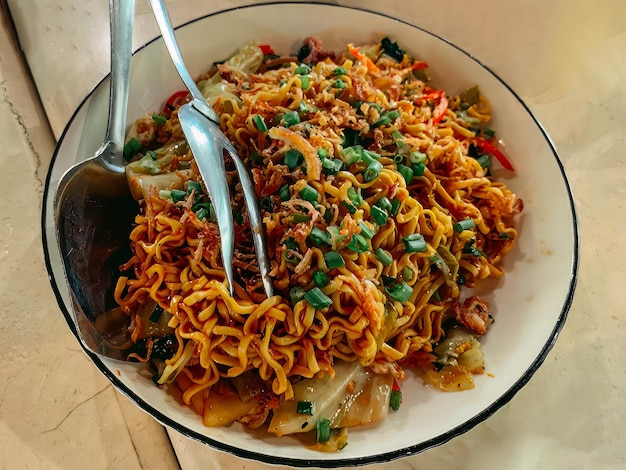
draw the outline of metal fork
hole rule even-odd
[[[234,250],[234,225],[230,199],[230,192],[227,184],[224,161],[224,152],[228,153],[234,162],[242,187],[251,225],[256,255],[265,292],[269,298],[273,295],[272,283],[269,274],[270,269],[261,215],[253,184],[247,169],[233,146],[219,127],[220,118],[207,102],[186,68],[163,0],[150,0],[151,7],[165,44],[174,65],[180,77],[191,94],[192,100],[179,108],[178,116],[185,136],[193,153],[201,175],[207,188],[215,213],[221,238],[221,252],[226,276],[231,294],[234,294],[234,287],[232,261]]]

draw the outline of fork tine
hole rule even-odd
[[[270,268],[269,257],[267,252],[264,228],[262,222],[262,218],[253,185],[247,169],[243,163],[235,149],[224,135],[225,146],[225,150],[229,153],[235,164],[244,194],[245,203],[248,210],[256,256],[259,267],[264,289],[268,298],[273,296],[273,288],[270,275],[269,276]]]
[[[196,110],[189,103],[179,107],[179,119],[185,135],[196,160],[206,159],[208,164],[198,163],[198,168],[207,188],[216,217],[220,235],[222,260],[231,295],[234,294],[233,268],[232,264],[234,249],[234,224],[230,200],[230,190],[227,183],[223,157],[224,145],[214,131],[215,125]]]

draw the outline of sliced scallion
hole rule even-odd
[[[471,229],[475,227],[475,222],[474,220],[470,218],[471,219],[466,219],[456,222],[453,226],[454,231],[458,233]]]
[[[398,163],[397,168],[398,172],[402,175],[404,180],[407,185],[410,184],[414,174],[413,169],[407,166]]]
[[[399,409],[402,399],[402,394],[400,390],[392,390],[390,397],[389,405],[390,407],[393,411],[397,411]]]
[[[300,123],[300,118],[299,114],[295,111],[289,111],[283,115],[282,120],[285,126],[286,127],[290,127],[299,123]]]
[[[368,223],[364,221],[360,221],[359,225],[361,229],[360,235],[364,237],[364,238],[369,239],[373,238],[376,232],[375,231]]]
[[[167,120],[166,116],[156,113],[158,114],[153,114],[152,117],[153,120],[156,124],[161,125],[165,124],[167,121]]]
[[[347,194],[348,198],[357,208],[360,207],[363,202],[363,199],[360,193],[360,188],[358,192],[354,187],[349,187],[347,191]]]
[[[354,234],[351,239],[347,247],[349,249],[355,252],[361,253],[368,251],[369,245],[366,239],[362,235],[358,234]]]
[[[174,189],[172,190],[171,191],[171,197],[174,202],[176,202],[183,201],[186,197],[187,193],[182,190]]]
[[[300,197],[305,200],[311,202],[316,202],[319,198],[320,196],[317,190],[307,184],[300,192]]]
[[[386,225],[388,219],[388,215],[386,211],[380,207],[375,205],[370,208],[372,217],[380,227]]]
[[[330,245],[330,235],[325,231],[317,227],[313,227],[310,232],[309,237],[317,247],[324,245]]]
[[[318,421],[316,425],[316,431],[317,433],[316,437],[318,443],[322,443],[327,442],[330,438],[330,420],[323,418]]]
[[[329,277],[327,273],[321,270],[315,270],[312,275],[312,279],[315,285],[318,287],[322,288],[328,285],[329,281]]]
[[[289,200],[291,196],[290,194],[290,190],[289,185],[283,185],[279,190],[279,196],[281,200],[281,201],[285,201]]]
[[[409,161],[413,164],[422,163],[426,161],[427,155],[419,151],[414,151],[409,154]]]
[[[393,260],[392,256],[386,251],[382,248],[378,248],[374,253],[375,257],[385,266],[388,266],[392,264]]]
[[[263,133],[268,131],[267,127],[264,120],[262,116],[258,114],[255,114],[252,119],[255,126],[259,132]]]
[[[410,298],[414,290],[404,281],[401,283],[393,282],[385,288],[388,295],[393,299],[397,301],[402,303],[406,303]]]
[[[295,169],[303,160],[302,154],[296,149],[292,148],[285,153],[284,162],[291,170]]]
[[[423,252],[427,250],[427,244],[424,238],[421,234],[413,234],[402,238],[405,247],[405,251],[408,253]]]
[[[289,294],[290,294],[290,298],[292,305],[294,305],[298,302],[303,299],[306,293],[305,289],[303,287],[299,286],[294,286],[296,287],[291,288]]]
[[[369,182],[375,180],[379,175],[382,168],[382,164],[374,159],[363,172],[363,178],[365,182]]]
[[[320,310],[328,307],[332,304],[332,300],[321,291],[319,287],[315,287],[304,295],[304,299],[314,308],[317,310]]]
[[[307,401],[298,401],[297,404],[296,411],[298,414],[313,415],[314,411],[314,406],[313,402]]]
[[[345,266],[345,262],[341,254],[335,251],[330,251],[324,254],[324,258],[326,265],[329,269],[337,268]]]

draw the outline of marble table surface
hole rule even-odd
[[[434,32],[463,47],[497,72],[524,100],[552,138],[567,173],[575,197],[581,238],[580,271],[575,297],[566,324],[543,365],[514,399],[477,427],[443,445],[412,457],[368,469],[626,469],[626,366],[626,313],[621,295],[626,283],[624,244],[626,229],[626,20],[623,0],[449,0],[441,3],[418,0],[346,0],[332,3],[360,6],[398,16]],[[164,428],[118,393],[87,359],[65,323],[48,283],[41,246],[40,211],[43,183],[56,140],[80,100],[108,71],[107,0],[0,0],[0,187],[5,187],[0,203],[0,291],[7,302],[0,304],[1,361],[4,365],[0,387],[0,468],[74,469],[278,469],[219,452]],[[254,2],[218,0],[168,0],[175,25],[213,11]],[[138,0],[135,47],[157,35],[146,0]]]

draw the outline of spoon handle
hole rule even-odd
[[[110,0],[111,58],[111,67],[109,113],[109,120],[105,142],[112,142],[120,151],[110,153],[104,164],[108,168],[117,172],[124,172],[123,154],[121,150],[124,145],[127,110],[128,105],[130,65],[132,54],[132,44],[135,4],[135,0]]]
[[[219,124],[219,117],[215,111],[207,104],[205,99],[195,82],[189,73],[184,63],[183,58],[176,40],[174,31],[166,8],[163,0],[150,0],[151,7],[163,39],[172,61],[181,79],[192,96],[194,107],[214,123]]]

